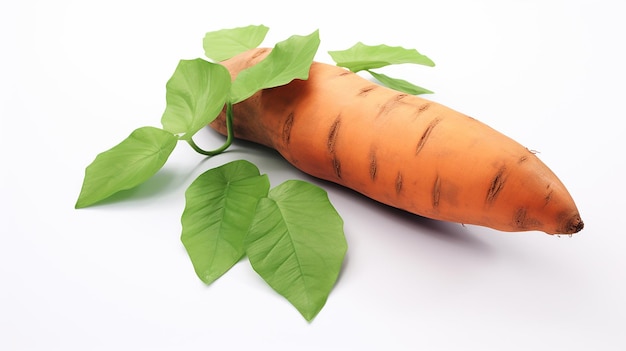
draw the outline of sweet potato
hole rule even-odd
[[[490,227],[502,231],[541,231],[551,234],[571,234],[581,231],[583,224],[579,212],[568,190],[552,171],[533,153],[519,143],[477,120],[438,103],[380,86],[340,67],[313,62],[308,80],[295,80],[284,86],[263,90],[233,106],[234,137],[256,142],[277,150],[287,161],[307,174],[343,185],[382,203],[433,219]],[[271,50],[262,48],[248,51],[222,63],[234,79],[240,71],[257,63]],[[226,134],[225,116],[224,111],[210,126],[221,133]]]

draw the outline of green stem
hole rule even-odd
[[[207,151],[202,149],[194,142],[192,138],[187,140],[188,144],[197,152],[203,155],[208,156],[214,156],[223,153],[232,143],[234,139],[234,132],[232,124],[233,122],[233,118],[232,103],[228,102],[227,105],[226,117],[226,122],[227,138],[224,144],[220,147],[216,149],[211,151]]]

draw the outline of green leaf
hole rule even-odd
[[[224,107],[230,89],[231,79],[229,72],[225,67],[219,64],[211,63],[201,59],[181,60],[172,76],[166,84],[166,108],[161,120],[164,129],[174,134],[179,135],[181,139],[188,140],[199,130],[206,126],[216,118]]]
[[[306,36],[293,36],[281,42],[277,43],[268,56],[260,62],[253,66],[240,72],[237,77],[233,82],[231,90],[231,102],[234,104],[246,99],[258,91],[264,89],[284,85],[295,79],[308,79],[309,70],[320,43],[319,34],[318,30]]]
[[[90,165],[86,168],[85,175],[81,191],[75,206],[77,208],[87,207],[108,197],[119,191],[132,188],[144,182],[156,173],[164,164],[175,147],[178,140],[175,135],[161,129],[152,127],[143,127],[135,130],[123,141],[107,151],[100,153]]]
[[[353,72],[357,72],[363,70],[373,69],[395,64],[411,63],[429,66],[435,66],[434,62],[414,49],[406,49],[402,47],[395,47],[384,45],[369,46],[359,42],[349,49],[338,51],[329,51],[330,55],[337,65],[343,67],[347,68]]]
[[[233,57],[238,54],[257,47],[264,39],[269,29],[268,27],[261,25],[249,25],[251,26],[226,29],[206,33],[203,39],[203,45],[205,53],[207,57],[216,61],[222,61]]]
[[[271,190],[268,198],[261,199],[257,206],[257,211],[246,238],[246,251],[253,268],[274,290],[288,299],[298,310],[306,320],[311,321],[323,307],[340,271],[347,245],[343,232],[343,221],[330,202],[325,191],[305,181],[290,180]]]
[[[427,89],[420,87],[409,82],[405,80],[390,77],[386,75],[367,70],[371,75],[381,83],[386,86],[393,89],[410,94],[417,95],[434,93]]]
[[[257,201],[268,194],[269,182],[266,175],[259,175],[259,171],[256,166],[249,162],[241,160],[232,162],[205,172],[201,175],[190,185],[185,194],[186,198],[186,205],[181,220],[183,228],[181,238],[191,260],[197,275],[205,284],[210,284],[226,272],[245,255],[244,240],[248,227],[254,216]]]

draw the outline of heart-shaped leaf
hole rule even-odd
[[[343,231],[343,221],[330,202],[325,191],[315,185],[302,181],[290,180],[271,190],[268,197],[260,200],[246,239],[246,251],[253,268],[273,289],[286,298],[294,305],[306,320],[311,321],[323,307],[340,271],[347,247]]]
[[[181,238],[199,278],[207,284],[211,283],[226,272],[245,255],[244,240],[248,227],[254,216],[256,205],[259,198],[267,196],[269,188],[269,182],[266,175],[260,175],[257,167],[248,161],[238,160],[207,171],[198,177],[188,188],[185,194],[186,198],[186,205],[181,220],[183,228]]]
[[[181,60],[172,76],[166,85],[166,108],[161,120],[163,128],[185,140],[189,140],[196,132],[206,126],[216,118],[223,108],[230,90],[231,80],[228,70],[222,65],[198,59],[192,60]]]

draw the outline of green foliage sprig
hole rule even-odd
[[[185,208],[181,218],[182,230],[181,239],[199,278],[207,284],[211,284],[247,255],[254,270],[276,291],[292,303],[307,321],[311,321],[323,307],[338,277],[347,249],[342,220],[323,189],[304,181],[289,180],[271,189],[269,180],[253,163],[240,159],[206,171],[191,183],[185,193]],[[135,130],[124,140],[110,149],[99,154],[86,169],[82,187],[75,208],[83,208],[95,204],[120,191],[136,187],[157,173],[164,165],[179,141],[185,141],[201,155],[216,156],[229,148],[234,139],[232,107],[260,90],[285,85],[295,79],[308,79],[309,70],[320,43],[318,30],[304,36],[295,35],[276,44],[268,56],[256,65],[243,71],[232,82],[228,70],[219,62],[256,47],[263,42],[269,29],[261,24],[206,33],[202,43],[207,59],[181,60],[166,85],[166,107],[161,119],[161,127],[142,127]],[[384,46],[366,46],[359,43],[349,50],[329,52],[338,64],[355,72],[366,70],[382,83],[396,89],[415,94],[430,92],[406,82],[376,73],[371,70],[398,63],[415,63],[433,66],[432,61],[413,50]],[[192,136],[217,118],[226,109],[227,137],[224,144],[214,150],[206,151],[196,145]]]

